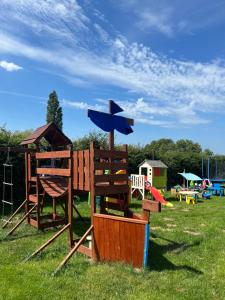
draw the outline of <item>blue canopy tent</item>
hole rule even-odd
[[[182,172],[184,173],[177,173],[179,174],[185,179],[187,183],[187,188],[188,186],[188,182],[191,181],[202,181],[203,179],[196,175],[192,173],[188,173]]]

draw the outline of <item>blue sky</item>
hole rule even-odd
[[[0,5],[0,108],[0,126],[5,125],[11,130],[35,128],[45,123],[46,103],[50,91],[56,90],[63,107],[64,119],[64,132],[71,138],[79,137],[96,128],[87,117],[87,109],[90,108],[107,111],[107,99],[115,99],[124,109],[124,115],[135,119],[134,133],[126,137],[117,134],[117,142],[124,142],[145,144],[154,139],[165,138],[179,139],[188,138],[200,143],[204,148],[209,147],[216,153],[225,153],[224,125],[225,109],[225,1],[197,0],[184,1],[150,0],[110,0],[106,1],[94,0],[45,0],[1,0]]]

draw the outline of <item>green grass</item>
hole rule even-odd
[[[81,254],[75,254],[66,267],[55,278],[51,274],[68,251],[66,234],[64,234],[41,254],[27,263],[22,261],[54,233],[56,229],[39,232],[24,223],[13,236],[0,242],[0,299],[80,299],[218,299],[225,299],[225,198],[217,198],[206,200],[196,205],[189,205],[174,201],[174,208],[164,208],[160,214],[153,214],[151,218],[151,231],[149,265],[147,269],[139,271],[133,270],[130,266],[118,263],[107,264],[99,263],[94,264]],[[83,215],[88,218],[89,214],[89,209],[86,202],[79,202],[77,206]],[[75,234],[80,235],[86,229],[80,221],[76,218],[75,222],[76,226]],[[140,201],[135,201],[132,205],[134,210],[140,210]],[[6,230],[0,230],[0,239],[4,237]]]

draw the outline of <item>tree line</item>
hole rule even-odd
[[[221,173],[225,178],[225,155],[219,155],[215,156],[213,152],[209,149],[203,150],[199,144],[187,139],[182,139],[175,141],[163,138],[164,139],[154,140],[144,145],[128,145],[129,165],[129,174],[133,173],[138,174],[138,166],[144,159],[153,159],[163,161],[168,167],[168,187],[169,187],[182,182],[181,176],[177,174],[184,171],[193,173],[201,177],[203,170],[206,175],[207,173],[207,166],[205,162],[202,171],[202,160],[206,162],[209,157],[214,157],[215,161],[220,163]],[[14,197],[19,198],[24,197],[24,155],[20,154],[10,153],[10,158],[13,165],[14,181],[16,194]],[[95,141],[98,146],[107,149],[108,141],[108,135],[102,132],[94,131],[86,135],[73,141],[73,146],[74,150],[88,149],[91,141]],[[54,90],[49,96],[47,107],[46,119],[47,123],[51,122],[55,122],[61,130],[63,126],[63,113],[56,93]],[[4,146],[7,147],[18,146],[25,137],[30,134],[32,130],[22,131],[11,131],[4,127],[0,127],[0,147]],[[2,194],[3,168],[3,163],[6,161],[7,153],[0,153],[0,198]],[[214,170],[218,170],[218,165],[217,162],[214,166]],[[117,145],[118,150],[122,145]],[[44,143],[44,149],[46,149],[46,143]]]

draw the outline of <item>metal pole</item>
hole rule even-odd
[[[210,179],[210,158],[208,156],[208,179]]]
[[[202,154],[202,177],[204,180],[204,159]]]

